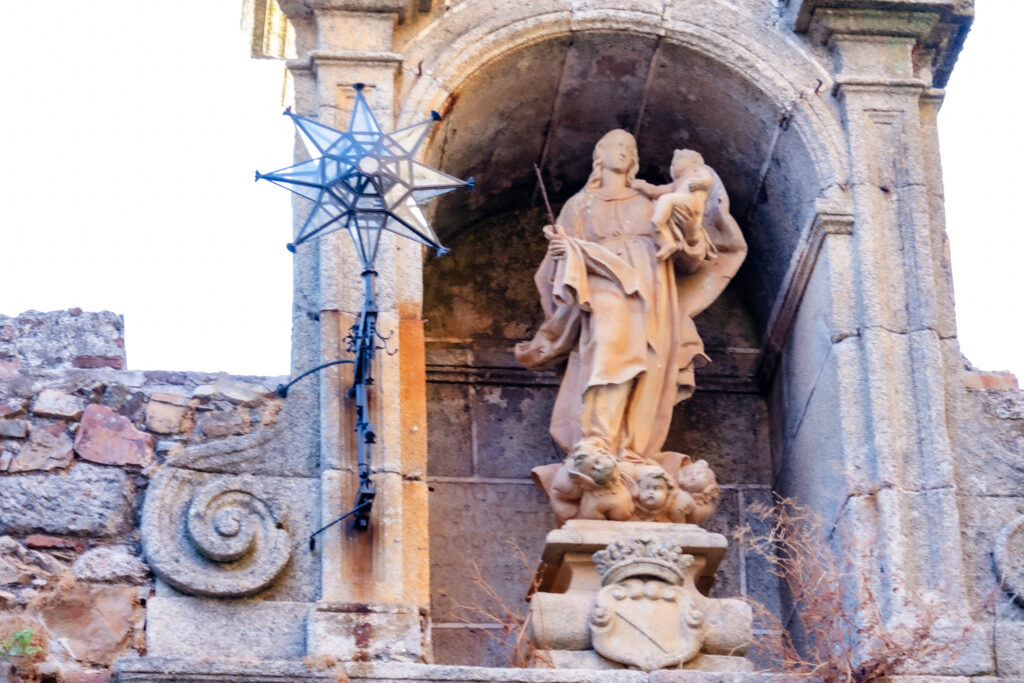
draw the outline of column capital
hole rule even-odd
[[[789,11],[795,32],[808,33],[815,42],[832,43],[836,36],[845,36],[847,41],[872,37],[876,38],[907,39],[914,51],[927,50],[932,58],[931,64],[925,65],[928,84],[944,88],[974,18],[973,0],[794,0]]]

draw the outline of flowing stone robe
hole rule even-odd
[[[667,436],[674,404],[691,396],[695,388],[693,369],[710,363],[692,318],[710,305],[730,281],[745,257],[746,245],[738,226],[729,214],[728,198],[717,174],[709,195],[698,243],[683,246],[667,260],[658,261],[652,221],[653,202],[635,190],[625,189],[613,194],[601,188],[585,188],[567,201],[556,223],[566,231],[568,246],[565,257],[557,260],[547,254],[535,277],[546,319],[532,340],[517,345],[516,357],[526,368],[541,369],[569,360],[552,415],[550,434],[568,452],[583,438],[596,438],[618,458],[660,461],[660,452]],[[594,386],[631,385],[618,434],[605,434],[581,420],[585,392]]]

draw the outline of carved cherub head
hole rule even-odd
[[[690,149],[678,149],[674,151],[669,173],[674,181],[686,170],[695,166],[705,165],[704,159],[700,153]]]
[[[572,457],[572,465],[575,472],[589,480],[594,486],[605,487],[617,480],[618,468],[616,459],[612,454],[602,447],[584,442],[576,447]]]
[[[677,477],[678,484],[682,489],[692,493],[703,493],[708,495],[712,498],[717,498],[719,491],[716,476],[705,460],[701,459],[681,467]]]
[[[662,510],[668,505],[671,492],[676,486],[661,467],[644,467],[638,469],[636,482],[637,488],[637,505],[647,512],[658,512]]]

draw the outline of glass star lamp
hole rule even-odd
[[[302,135],[321,156],[271,173],[256,173],[256,179],[266,179],[314,202],[314,206],[289,249],[293,251],[304,242],[340,229],[348,230],[365,269],[373,269],[382,230],[387,230],[434,248],[442,255],[445,251],[420,208],[422,202],[460,187],[473,188],[473,179],[461,180],[417,161],[413,158],[439,116],[435,111],[431,118],[391,133],[384,133],[364,97],[361,84],[355,84],[356,97],[348,131],[342,132],[286,110]]]

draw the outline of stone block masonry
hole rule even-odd
[[[117,659],[145,654],[147,609],[155,597],[156,583],[141,553],[138,525],[141,503],[150,480],[168,456],[186,447],[274,425],[283,402],[273,391],[282,378],[236,377],[207,373],[127,371],[125,367],[122,318],[111,313],[90,313],[74,309],[63,312],[29,312],[17,317],[0,317],[0,632],[0,642],[27,628],[40,653],[23,661],[10,660],[16,679],[110,683]]]

